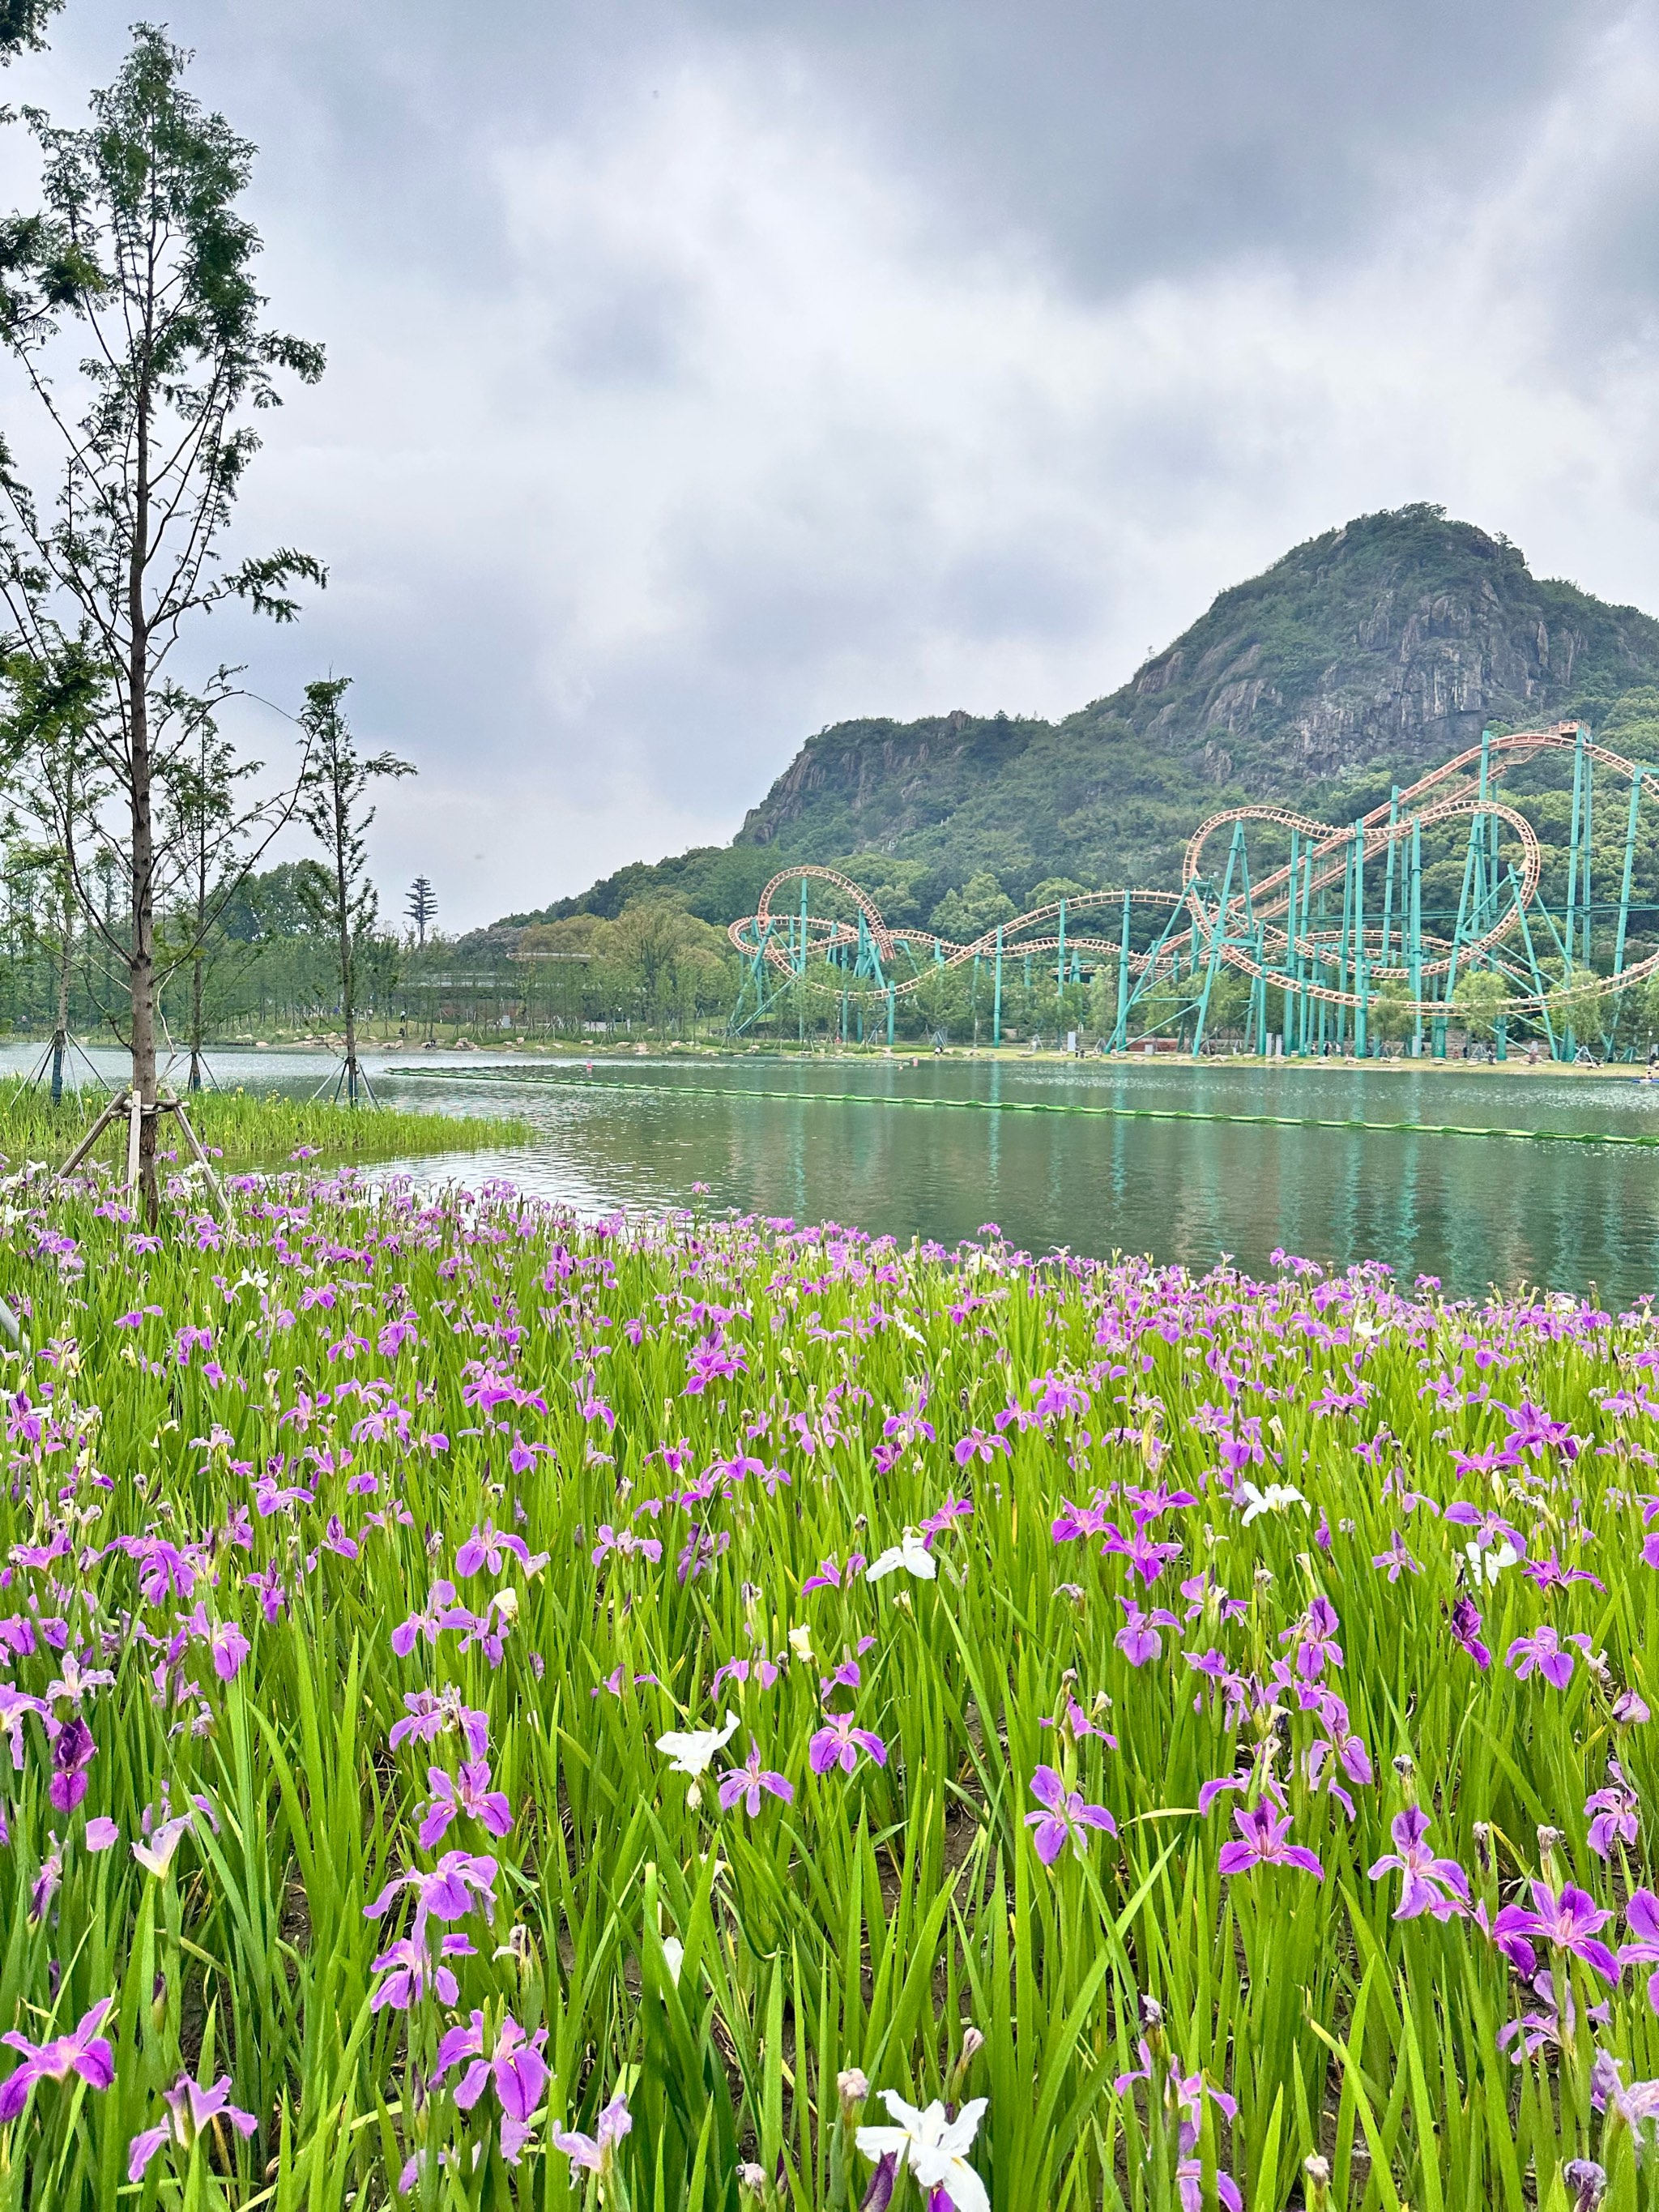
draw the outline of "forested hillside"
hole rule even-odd
[[[1655,750],[1659,736],[1644,737],[1659,698],[1659,623],[1635,609],[1613,607],[1565,582],[1534,579],[1519,548],[1425,505],[1360,518],[1295,549],[1262,574],[1222,592],[1199,621],[1116,691],[1057,723],[954,712],[907,723],[876,717],[842,722],[810,738],[729,844],[626,868],[583,893],[501,925],[554,924],[581,912],[611,918],[640,899],[668,901],[716,925],[749,909],[762,883],[789,860],[840,862],[872,890],[893,918],[945,928],[998,897],[1023,907],[1048,883],[1172,882],[1189,830],[1209,811],[1252,799],[1285,800],[1341,819],[1492,727],[1526,726],[1575,714]]]

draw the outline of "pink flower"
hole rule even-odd
[[[751,1819],[758,1816],[763,1789],[787,1803],[793,1802],[794,1792],[792,1785],[781,1773],[761,1768],[759,1749],[753,1747],[744,1767],[730,1769],[720,1783],[718,1796],[720,1810],[728,1810],[741,1799],[746,1801],[746,1813]]]
[[[872,1731],[854,1726],[851,1714],[828,1716],[825,1725],[814,1733],[809,1742],[809,1762],[814,1774],[825,1775],[838,1765],[847,1774],[854,1771],[860,1747],[878,1766],[886,1765],[887,1753],[884,1741]]]
[[[1224,1875],[1248,1874],[1264,1865],[1286,1865],[1309,1873],[1322,1881],[1324,1869],[1313,1850],[1288,1843],[1291,1823],[1288,1814],[1275,1817],[1269,1805],[1262,1803],[1236,1813],[1235,1821],[1243,1839],[1224,1844],[1218,1856],[1218,1871]]]
[[[1034,1844],[1040,1862],[1050,1866],[1069,1839],[1079,1856],[1086,1852],[1089,1830],[1116,1835],[1116,1823],[1105,1808],[1086,1802],[1079,1791],[1067,1791],[1060,1773],[1045,1764],[1035,1769],[1030,1788],[1042,1808],[1025,1816],[1025,1825],[1035,1829]]]
[[[1440,1920],[1456,1916],[1467,1908],[1468,1899],[1468,1875],[1456,1861],[1435,1856],[1425,1845],[1428,1819],[1419,1807],[1410,1807],[1395,1816],[1390,1826],[1396,1852],[1380,1857],[1368,1870],[1374,1881],[1392,1869],[1405,1876],[1401,1899],[1393,1917],[1398,1920],[1416,1917],[1426,1910]]]
[[[228,2103],[231,2079],[227,2073],[210,2087],[204,2087],[186,2073],[181,2073],[173,2086],[162,2093],[170,2114],[166,2121],[134,2136],[129,2149],[129,2180],[138,2183],[157,2152],[170,2137],[187,2152],[209,2121],[224,2120],[246,2137],[253,2134],[258,2125],[254,2115]]]
[[[1554,1627],[1544,1623],[1530,1637],[1516,1638],[1505,1654],[1505,1663],[1513,1668],[1518,1680],[1526,1680],[1535,1668],[1555,1689],[1565,1689],[1571,1679],[1574,1663],[1571,1653],[1562,1646]]]
[[[501,2112],[500,2146],[508,2162],[516,2163],[528,2133],[530,2119],[539,2104],[548,2080],[548,2069],[542,2055],[547,2035],[544,2027],[529,2037],[510,2015],[504,2018],[489,2055],[483,2054],[484,2013],[475,2008],[469,2026],[451,2028],[440,2044],[433,2080],[440,2080],[465,2057],[472,2059],[454,2093],[457,2106],[469,2112],[488,2086],[493,2085]]]
[[[113,1994],[93,2005],[72,2032],[37,2046],[15,2030],[5,2033],[0,2041],[22,2054],[22,2062],[0,2086],[0,2125],[15,2120],[25,2109],[35,2082],[49,2078],[63,2082],[74,2072],[95,2090],[107,2090],[114,2080],[114,2059],[111,2044],[99,2032],[115,2003]]]
[[[458,1815],[477,1820],[491,1835],[502,1838],[511,1832],[514,1820],[506,1792],[490,1789],[491,1771],[486,1760],[463,1762],[457,1778],[452,1778],[445,1770],[434,1766],[428,1769],[428,1783],[433,1793],[417,1832],[422,1849],[430,1849],[440,1840]]]

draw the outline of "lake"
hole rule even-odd
[[[1225,1253],[1251,1272],[1267,1268],[1275,1247],[1334,1265],[1381,1258],[1407,1280],[1426,1273],[1462,1295],[1524,1282],[1626,1304],[1659,1282],[1659,1152],[1447,1136],[1414,1127],[1376,1132],[896,1106],[896,1098],[1361,1119],[1659,1133],[1659,1088],[1629,1081],[1433,1067],[1004,1062],[642,1059],[582,1062],[559,1054],[402,1054],[369,1057],[374,1080],[389,1103],[518,1114],[536,1131],[532,1145],[410,1162],[421,1180],[503,1178],[589,1212],[701,1206],[844,1223],[950,1244],[994,1221],[1013,1243],[1034,1250],[1146,1253],[1201,1270]],[[329,1069],[321,1053],[215,1053],[219,1083],[310,1092]],[[40,1048],[0,1051],[0,1069],[32,1066]],[[120,1060],[95,1055],[113,1077]]]

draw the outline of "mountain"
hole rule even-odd
[[[842,721],[809,738],[729,845],[625,868],[580,896],[499,927],[587,912],[614,916],[633,898],[671,896],[710,922],[749,911],[761,884],[790,860],[848,861],[895,921],[926,915],[970,878],[988,871],[1021,906],[1042,882],[1173,884],[1190,830],[1217,807],[1261,799],[1348,816],[1478,738],[1483,726],[1530,726],[1577,715],[1600,731],[1659,716],[1659,623],[1634,608],[1611,606],[1565,581],[1534,579],[1518,548],[1427,505],[1358,518],[1292,550],[1261,575],[1224,591],[1196,623],[1113,694],[1057,722],[955,713],[903,723],[880,717]]]

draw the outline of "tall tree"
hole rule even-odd
[[[46,46],[46,27],[51,17],[60,10],[64,0],[0,0],[0,65],[4,65],[20,53],[41,49]]]
[[[34,933],[51,957],[54,993],[54,1015],[51,1051],[51,1097],[54,1106],[61,1102],[69,1035],[70,991],[82,906],[82,872],[98,845],[100,811],[108,795],[107,781],[88,731],[101,691],[98,671],[82,654],[72,653],[50,664],[21,652],[9,654],[0,671],[6,706],[0,718],[0,739],[11,768],[7,838],[21,864],[34,871],[46,899]]]
[[[356,1106],[361,1085],[356,1028],[356,962],[360,945],[373,930],[378,912],[378,899],[368,873],[367,836],[376,811],[365,803],[369,787],[379,779],[398,779],[417,772],[413,765],[386,750],[366,758],[359,755],[340,705],[349,678],[317,680],[307,686],[300,724],[307,743],[307,763],[301,789],[299,812],[325,854],[324,861],[307,860],[301,879],[301,896],[317,926],[329,930],[337,947],[344,1046],[343,1080],[348,1103]]]
[[[91,126],[62,130],[38,110],[24,111],[43,153],[43,209],[0,224],[0,343],[20,366],[62,457],[56,496],[42,501],[8,448],[0,447],[0,509],[9,524],[0,550],[0,586],[22,647],[49,660],[68,638],[82,639],[108,672],[106,711],[96,727],[100,756],[125,807],[131,922],[110,944],[126,968],[132,1080],[143,1104],[141,1175],[145,1212],[153,1219],[160,1200],[156,1164],[156,787],[167,740],[155,725],[165,666],[194,617],[233,598],[282,622],[296,615],[295,585],[325,580],[317,561],[289,547],[225,567],[221,551],[244,472],[259,444],[247,414],[278,404],[277,369],[314,382],[324,365],[319,348],[266,329],[252,271],[261,241],[240,207],[255,150],[185,88],[189,56],[152,26],[140,26],[115,83],[91,95]]]
[[[417,947],[423,950],[427,931],[436,915],[437,902],[429,880],[422,873],[416,878],[406,896],[404,910],[416,936]]]
[[[241,842],[248,829],[268,821],[269,809],[239,807],[237,787],[262,765],[244,757],[219,732],[210,699],[193,699],[174,693],[167,703],[186,717],[191,732],[189,742],[174,749],[166,766],[162,840],[176,884],[172,918],[180,949],[176,961],[188,966],[190,988],[188,1012],[189,1090],[202,1089],[205,988],[216,944],[222,950],[224,939],[216,924],[252,863]]]

